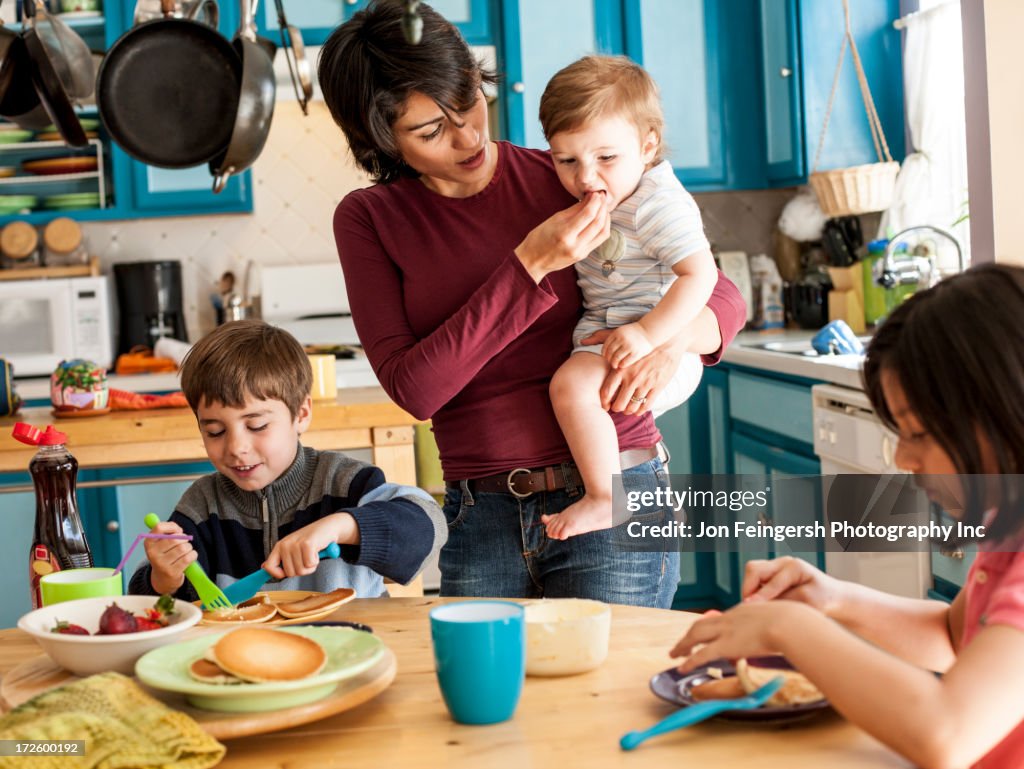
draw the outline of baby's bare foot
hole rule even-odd
[[[564,540],[577,535],[612,527],[612,501],[610,497],[595,497],[588,494],[581,500],[568,507],[558,514],[542,516],[542,522],[546,526],[548,538]]]

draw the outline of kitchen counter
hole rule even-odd
[[[11,434],[11,427],[18,421],[37,425],[56,424],[57,428],[68,434],[68,446],[82,467],[91,468],[207,460],[194,415],[187,407],[129,411],[114,411],[103,416],[55,420],[49,407],[22,408],[17,415],[0,418],[0,472],[23,472],[37,449],[15,441]],[[336,401],[314,401],[312,423],[303,437],[303,444],[320,449],[338,449],[372,448],[375,463],[383,470],[389,481],[414,485],[416,481],[413,445],[413,427],[418,421],[391,401],[380,387],[339,389]]]
[[[770,342],[790,342],[809,341],[816,332],[803,330],[748,331],[740,333],[722,356],[725,363],[826,382],[856,389],[862,389],[861,374],[864,356],[846,355],[807,356],[759,349],[755,346]]]

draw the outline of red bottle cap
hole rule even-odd
[[[32,425],[18,422],[11,431],[14,438],[25,444],[49,446],[54,445],[64,445],[67,441],[67,435],[54,429],[53,425],[48,425],[44,431]]]

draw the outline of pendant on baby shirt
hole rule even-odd
[[[596,249],[595,254],[602,263],[602,275],[614,283],[621,283],[624,279],[616,270],[617,263],[625,253],[626,247],[625,239],[619,231],[612,229],[609,238]]]

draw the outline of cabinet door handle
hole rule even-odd
[[[781,66],[779,72],[780,77],[784,78],[788,78],[793,74],[793,70],[791,68],[786,66]]]
[[[511,88],[514,93],[521,94],[525,92],[525,85],[522,81],[517,81],[512,84]]]
[[[120,526],[118,520],[112,520],[106,523],[106,527],[107,531],[113,533],[119,531]]]

